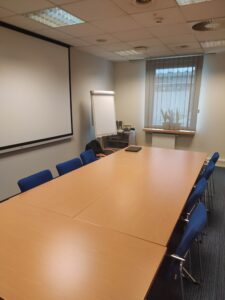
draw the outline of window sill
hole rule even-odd
[[[168,134],[179,135],[194,136],[196,132],[197,131],[185,130],[177,130],[167,129],[151,128],[144,128],[143,130],[147,133],[151,133]]]

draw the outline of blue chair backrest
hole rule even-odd
[[[218,152],[214,152],[211,158],[210,157],[210,161],[214,162],[216,165],[216,163],[218,160],[220,156]]]
[[[80,158],[75,158],[58,164],[56,166],[58,172],[60,176],[72,171],[81,167],[82,166],[82,162],[81,162]]]
[[[44,170],[29,176],[21,179],[18,181],[18,185],[22,193],[37,186],[47,182],[53,179],[53,177],[50,170]]]
[[[192,213],[189,221],[185,228],[183,236],[176,250],[175,254],[181,257],[184,257],[185,253],[190,249],[192,243],[195,239],[202,231],[206,225],[207,219],[207,215],[205,205],[201,202],[200,202],[193,211],[193,213]]]
[[[88,164],[97,160],[97,159],[93,150],[91,149],[86,151],[85,151],[80,154],[81,159],[84,165]]]
[[[209,178],[212,174],[215,168],[215,163],[213,161],[209,161],[209,162],[204,171],[203,172],[202,176],[200,177],[204,177],[207,181]]]
[[[207,179],[206,181],[205,177],[202,177],[197,183],[197,184],[195,188],[190,195],[188,199],[185,207],[185,211],[189,212],[194,206],[197,202],[197,201],[201,200],[201,198],[206,188],[207,184]]]

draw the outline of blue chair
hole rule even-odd
[[[200,202],[204,195],[205,190],[206,190],[207,185],[207,181],[203,176],[197,183],[197,184],[189,196],[184,209],[185,214],[187,214],[187,219],[188,219],[192,211],[198,202]]]
[[[81,167],[82,167],[82,163],[80,159],[81,158],[75,158],[58,164],[56,166],[58,172],[60,176],[72,171]]]
[[[214,172],[213,172],[211,177],[210,178],[210,183],[212,191],[213,196],[215,193],[215,183],[214,176]],[[211,158],[210,159],[211,162],[214,162],[215,166],[217,162],[220,156],[221,155],[217,152],[214,152]]]
[[[95,161],[98,160],[95,155],[94,151],[91,149],[84,151],[80,154],[81,159],[83,163],[83,165],[86,165]]]
[[[206,170],[209,164],[215,163],[213,164],[217,165],[216,164],[220,156],[221,155],[217,152],[214,152],[211,157],[206,163],[202,171],[203,174]],[[209,184],[211,189],[211,194],[214,195],[215,193],[215,188],[214,175],[212,171],[212,175],[211,173],[209,180]]]
[[[211,158],[210,157],[210,161],[214,162],[216,165],[216,163],[218,160],[220,156],[221,155],[217,152],[214,152]]]
[[[210,208],[213,209],[213,197],[215,192],[215,188],[212,183],[212,175],[215,169],[215,164],[213,161],[209,161],[209,163],[208,163],[200,176],[200,178],[205,178],[207,181],[206,197],[205,198],[207,205],[207,207],[210,211]]]
[[[17,182],[21,192],[24,192],[33,188],[37,186],[47,182],[53,179],[53,177],[50,170],[44,170],[29,176],[21,179]]]
[[[203,177],[207,180],[209,180],[210,177],[214,171],[215,167],[215,163],[213,161],[209,161],[209,162],[203,171],[200,177],[203,178]]]
[[[170,266],[170,270],[169,271],[171,276],[175,279],[179,278],[181,287],[181,291],[182,299],[184,300],[184,292],[183,277],[190,279],[193,283],[198,283],[196,279],[191,275],[185,267],[186,258],[194,241],[199,237],[206,225],[207,221],[207,215],[205,206],[201,201],[193,211],[191,215],[190,219],[186,226],[182,237],[178,245],[174,254],[169,255],[173,260]],[[201,263],[200,250],[199,254],[200,270],[201,268]],[[197,243],[198,249],[199,251],[199,243]]]

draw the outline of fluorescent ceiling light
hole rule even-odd
[[[225,47],[225,40],[218,40],[216,41],[209,41],[201,42],[201,45],[204,49],[209,48],[214,48]]]
[[[185,5],[189,5],[199,3],[211,1],[212,0],[177,0],[175,1],[179,4],[178,5],[182,6]]]
[[[125,56],[134,55],[140,54],[140,51],[137,51],[132,49],[130,50],[119,51],[115,52],[115,53],[121,56]]]
[[[80,19],[57,7],[52,7],[54,8],[50,8],[38,11],[32,12],[25,14],[25,16],[31,19],[51,27],[58,27],[83,23],[84,23],[84,21]]]

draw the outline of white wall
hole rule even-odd
[[[204,61],[200,94],[199,105],[199,112],[198,116],[196,134],[194,138],[179,138],[177,142],[177,148],[203,151],[210,153],[216,150],[220,152],[222,160],[225,159],[225,53],[211,55],[205,56]]]
[[[219,151],[221,155],[222,161],[225,159],[225,53],[222,53],[214,55],[209,55],[205,57],[204,62],[201,87],[199,105],[199,112],[197,124],[197,134],[193,137],[178,137],[176,141],[176,148],[197,151],[204,151],[208,153],[215,151]],[[137,128],[138,142],[143,145],[151,145],[151,135],[141,132],[144,125],[145,83],[145,64],[142,62],[129,62],[125,63],[115,63],[115,85],[117,112],[120,119],[133,125]]]
[[[136,128],[137,142],[139,144],[145,144],[145,135],[142,129],[144,128],[145,110],[144,111],[145,105],[145,61],[139,62],[127,62],[115,63],[115,71],[114,75],[115,89],[115,98],[117,119],[122,120],[124,124],[131,125]]]
[[[90,107],[90,90],[92,89],[113,90],[113,65],[112,63],[94,56],[80,52],[73,48],[71,52],[72,93],[74,135],[72,139],[70,140],[47,144],[45,145],[0,155],[0,200],[1,200],[19,192],[17,185],[17,180],[40,170],[48,168],[53,172],[54,176],[58,175],[55,168],[56,163],[72,158],[84,150],[85,144],[93,138],[93,130],[91,126]]]

